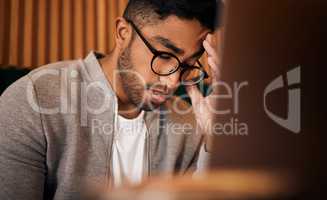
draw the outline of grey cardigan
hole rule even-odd
[[[66,61],[47,65],[36,69],[17,81],[6,90],[0,98],[0,200],[16,200],[20,199],[30,200],[53,199],[57,200],[80,199],[82,191],[90,181],[102,183],[110,187],[111,175],[111,152],[113,137],[115,133],[115,111],[117,104],[116,96],[104,75],[95,53],[91,52],[84,60]],[[148,175],[153,176],[163,174],[182,174],[195,170],[200,148],[202,141],[202,136],[195,126],[195,120],[192,113],[185,114],[176,112],[168,105],[160,107],[160,111],[150,111],[145,113],[145,120],[148,131],[147,144],[149,155]],[[177,107],[188,109],[188,104],[178,100]]]

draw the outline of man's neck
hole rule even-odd
[[[106,77],[116,95],[118,99],[118,114],[128,119],[136,118],[140,113],[141,112],[140,110],[136,108],[136,106],[129,102],[129,101],[128,97],[124,91],[122,82],[118,73],[117,74],[118,67],[117,69],[118,63],[118,54],[113,51],[112,52],[102,59],[99,62]]]

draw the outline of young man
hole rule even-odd
[[[116,19],[115,48],[106,56],[92,52],[83,60],[67,61],[51,64],[38,68],[16,82],[6,90],[0,99],[0,199],[29,199],[33,200],[46,199],[78,199],[84,187],[91,182],[102,183],[106,186],[118,186],[125,183],[139,183],[144,177],[162,174],[182,174],[195,171],[201,145],[205,142],[203,133],[209,133],[208,125],[213,119],[214,96],[215,90],[205,98],[196,85],[209,75],[198,60],[204,52],[208,54],[213,83],[218,79],[218,60],[211,33],[216,30],[217,0],[194,1],[190,0],[130,0],[123,17]],[[180,84],[184,85],[192,101],[192,107],[172,95]],[[197,124],[202,125],[199,130]]]

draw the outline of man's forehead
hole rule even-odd
[[[172,50],[174,53],[182,55],[185,53],[189,53],[189,51],[194,51],[198,50],[202,47],[202,43],[206,36],[210,31],[202,26],[201,26],[199,22],[195,20],[182,20],[178,18],[174,18],[170,18],[165,20],[161,22],[156,25],[148,27],[144,27],[144,31],[149,32],[151,36],[150,40],[154,42],[159,43]]]
[[[152,24],[148,26],[146,24],[143,28],[146,30],[147,28],[149,31],[153,31],[157,33],[160,33],[160,35],[169,36],[181,36],[196,37],[203,36],[210,31],[209,29],[201,25],[201,24],[198,20],[192,19],[193,20],[186,19],[182,19],[176,16],[172,15],[163,20],[158,20],[156,24]]]

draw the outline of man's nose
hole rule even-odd
[[[170,92],[174,92],[176,90],[180,83],[180,71],[178,71],[174,73],[167,76],[161,76],[159,77],[160,83],[167,86],[167,90]]]

